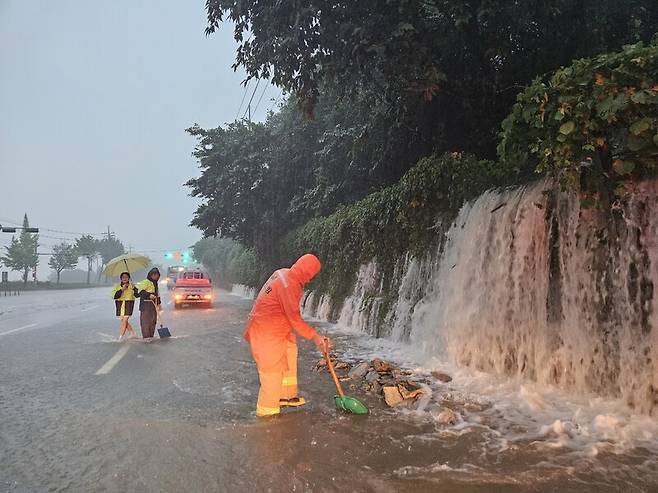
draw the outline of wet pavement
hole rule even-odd
[[[300,387],[310,404],[272,419],[258,420],[254,414],[258,376],[241,333],[251,302],[219,290],[214,308],[172,310],[168,304],[164,319],[175,337],[169,340],[117,342],[117,323],[107,288],[58,292],[28,293],[19,297],[0,298],[0,491],[17,492],[65,491],[214,492],[308,492],[340,491],[371,492],[620,491],[654,491],[655,456],[640,447],[622,456],[603,453],[590,461],[570,460],[568,454],[538,447],[531,439],[496,449],[487,445],[501,438],[491,405],[459,401],[458,396],[445,395],[462,414],[479,414],[480,425],[439,427],[428,412],[421,414],[387,410],[379,398],[348,391],[364,399],[373,411],[368,417],[339,414],[333,404],[334,387],[328,375],[310,371],[319,357],[312,344],[300,341]],[[355,337],[337,334],[338,348],[350,345]],[[600,475],[609,461],[616,468],[614,478]],[[137,316],[132,323],[138,331]]]

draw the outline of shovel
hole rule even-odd
[[[156,329],[160,338],[167,338],[172,336],[168,327],[164,327],[163,324],[161,314],[161,310],[159,306],[154,302],[153,301],[155,308],[157,317],[157,321],[160,327]]]
[[[337,409],[351,413],[361,415],[368,414],[369,412],[368,408],[359,400],[353,397],[345,395],[332,363],[328,349],[328,342],[325,338],[324,345],[324,356],[331,375],[337,389],[338,395],[334,396],[335,404]]]

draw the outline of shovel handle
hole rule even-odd
[[[157,305],[156,301],[150,300],[153,303],[156,314],[156,324],[159,324],[162,328],[163,324],[161,316],[161,307]]]
[[[342,387],[338,378],[335,372],[329,353],[328,342],[325,337],[323,345],[324,356],[331,375],[336,387],[338,393],[341,398],[345,397]]]

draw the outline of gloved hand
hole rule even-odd
[[[325,336],[319,334],[315,334],[317,335],[313,339],[314,343],[315,343],[317,348],[320,352],[324,352],[325,348],[328,350],[333,349],[334,345],[333,341],[329,338]]]

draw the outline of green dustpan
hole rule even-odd
[[[335,404],[337,409],[354,414],[364,415],[369,413],[369,409],[359,400],[354,397],[346,396],[343,391],[339,380],[336,374],[330,356],[329,358],[327,341],[325,339],[324,354],[330,373],[338,391],[338,395],[334,396]]]
[[[359,400],[353,397],[349,396],[344,396],[336,395],[334,397],[336,408],[343,411],[349,412],[353,414],[357,414],[361,415],[369,413],[369,409]]]

